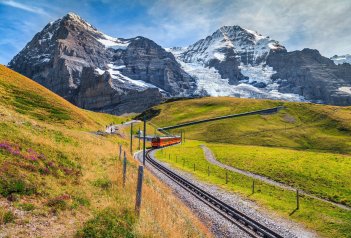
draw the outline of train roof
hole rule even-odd
[[[176,138],[180,138],[180,136],[155,136],[157,137],[153,137],[156,138],[165,139]]]

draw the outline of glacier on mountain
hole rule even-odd
[[[266,65],[266,59],[271,50],[286,49],[278,42],[256,32],[236,26],[224,26],[209,36],[187,47],[177,47],[165,49],[174,54],[182,69],[196,79],[197,87],[195,94],[214,96],[228,96],[250,98],[258,98],[277,99],[293,101],[306,101],[303,97],[297,94],[289,93],[282,93],[278,91],[279,85],[272,79],[272,75],[276,73],[273,68]],[[238,67],[244,78],[240,80],[237,84],[230,83],[229,78],[222,77],[218,70],[210,64],[213,60],[224,61],[228,57],[234,57],[240,63]]]

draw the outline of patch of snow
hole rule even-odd
[[[50,58],[45,58],[41,59],[41,62],[49,62],[50,60]]]
[[[344,93],[351,94],[351,87],[344,87],[346,86],[338,88],[338,90]]]
[[[260,34],[255,31],[243,28],[243,29],[255,37],[256,42],[257,41],[267,38],[267,37]]]
[[[224,61],[226,57],[223,53],[215,52],[213,54],[214,57],[221,61]]]
[[[106,71],[99,68],[95,68],[95,71],[98,72],[99,75],[103,75]]]
[[[101,33],[102,38],[97,38],[97,40],[107,48],[120,49],[126,49],[130,43],[130,41],[124,40],[117,38],[112,37],[105,34]]]
[[[240,70],[243,75],[248,77],[248,83],[265,83],[266,85],[271,84],[273,83],[271,77],[275,72],[272,67],[266,66],[265,66],[262,64],[257,65],[253,66],[249,65],[244,65],[242,62],[241,65],[239,67]]]
[[[116,90],[118,90],[118,84],[123,83],[125,87],[126,86],[135,89],[139,91],[142,91],[148,88],[157,88],[161,91],[165,91],[161,89],[152,84],[145,82],[141,80],[135,80],[128,77],[122,74],[119,70],[125,67],[125,65],[120,65],[118,66],[111,63],[107,65],[108,66],[108,70],[107,70],[110,74],[112,79],[113,79],[110,86]],[[98,68],[94,69],[100,74],[106,72]]]
[[[336,56],[331,57],[331,60],[333,60],[335,64],[338,64],[336,65],[340,64],[347,63],[351,64],[351,55],[347,54],[345,55],[340,56],[334,55]]]

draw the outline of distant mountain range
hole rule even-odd
[[[45,26],[7,66],[36,81],[80,107],[87,109],[117,114],[142,111],[161,102],[164,98],[175,97],[216,96],[227,96],[277,99],[293,101],[306,101],[339,105],[351,105],[351,68],[349,56],[328,58],[321,56],[317,50],[305,49],[301,51],[288,52],[279,42],[252,31],[236,26],[223,26],[211,35],[187,47],[176,47],[165,49],[151,40],[140,36],[130,39],[116,38],[105,35],[74,13],[70,13],[60,19]]]

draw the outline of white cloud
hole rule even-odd
[[[158,26],[163,32],[163,38],[169,38],[160,40],[173,42],[179,39],[189,38],[196,39],[202,38],[210,34],[223,25],[238,25],[250,29],[255,30],[264,35],[268,35],[284,44],[289,50],[293,50],[305,48],[315,48],[321,51],[324,55],[329,56],[336,54],[340,54],[351,53],[351,46],[350,42],[351,30],[351,0],[336,0],[332,1],[318,0],[263,0],[259,1],[255,0],[238,0],[234,1],[228,0],[217,1],[211,0],[194,1],[188,0],[158,0],[149,8],[149,15],[154,18],[154,22],[158,22]]]
[[[48,14],[41,8],[28,5],[11,0],[2,0],[1,2],[0,0],[0,4],[2,4],[13,7],[19,9],[29,12],[35,13],[40,15],[44,15],[47,16]]]

